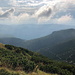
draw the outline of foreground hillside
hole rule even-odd
[[[0,75],[56,75],[58,74],[53,74],[47,73],[39,70],[36,72],[26,73],[23,71],[19,71],[21,70],[17,71],[11,70],[4,67],[0,68]]]
[[[11,45],[6,45],[0,44],[0,67],[2,67],[0,68],[5,67],[11,70],[24,72],[30,75],[30,74],[33,75],[42,75],[42,74],[38,74],[40,73],[44,73],[43,74],[44,75],[49,74],[50,75],[51,73],[55,74],[66,75],[75,75],[75,66],[67,63],[54,61],[47,58],[37,53],[32,52],[26,49],[20,47],[16,47]],[[0,75],[3,75],[2,72],[3,71],[3,73],[7,73],[7,74],[3,74],[5,75],[21,75],[19,74],[9,74],[3,69],[2,71],[1,69],[0,74],[1,73]],[[33,74],[34,73],[36,74]]]

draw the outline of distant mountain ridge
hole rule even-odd
[[[75,29],[66,29],[68,30],[55,31],[51,34],[47,36],[40,38],[32,40],[26,41],[25,47],[31,50],[36,51],[37,51],[43,48],[51,47],[55,45],[59,44],[63,42],[68,41],[75,38]]]
[[[23,40],[19,38],[13,37],[2,37],[4,38],[0,38],[0,42],[4,44],[8,44],[16,46],[20,46],[24,44],[26,40]]]
[[[43,37],[37,39],[29,40],[28,41],[17,38],[13,37],[8,37],[0,38],[0,42],[6,44],[8,44],[18,46],[29,49],[30,50],[37,51],[41,49],[51,47],[61,43],[64,42],[71,40],[75,38],[75,29],[67,29],[65,30],[55,31],[51,34],[47,36]]]
[[[51,34],[47,36],[36,39],[31,40],[27,40],[27,41],[17,38],[0,38],[0,42],[6,44],[14,45],[20,47],[26,48],[30,50],[38,52],[48,57],[53,59],[66,61],[70,62],[75,63],[75,57],[74,59],[75,53],[74,55],[75,51],[74,52],[75,48],[75,29],[67,29],[65,30],[55,31]],[[71,52],[71,54],[69,53],[67,52]]]

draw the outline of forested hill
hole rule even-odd
[[[75,29],[67,29],[65,30],[55,31],[51,34],[44,37],[42,37],[40,38],[27,41],[26,42],[25,46],[23,46],[31,50],[35,51],[42,50],[40,49],[45,48],[52,47],[63,42],[69,41],[70,40],[75,39]]]
[[[25,41],[27,41],[19,38],[13,37],[0,37],[0,43],[13,45],[16,46],[20,46],[20,47],[25,44]]]
[[[73,39],[68,41],[55,45],[54,47],[50,47],[39,50],[40,53],[48,57],[56,60],[60,60],[65,61],[70,63],[74,63],[75,65],[75,39]]]
[[[11,37],[10,38],[8,37],[0,38],[0,42],[4,44],[11,44],[12,45],[21,47],[26,48],[33,51],[38,51],[40,49],[41,51],[42,48],[46,48],[54,46],[63,42],[68,41],[75,38],[75,29],[65,29],[67,30],[54,31],[53,33],[43,37],[31,40],[28,40],[28,41],[17,38],[13,37],[15,38]]]
[[[47,73],[51,74],[51,73],[55,74],[66,75],[75,75],[75,66],[67,63],[55,61],[49,59],[37,53],[35,53],[26,49],[20,47],[16,47],[11,45],[8,45],[0,44],[0,68],[5,67],[9,69],[11,69],[15,71],[18,70],[26,72],[24,73],[37,72],[39,70],[44,72]],[[21,75],[19,74],[12,74],[6,73],[8,72],[4,69],[0,69],[0,75]]]

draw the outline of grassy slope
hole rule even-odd
[[[3,47],[3,49],[1,49],[0,48],[0,66],[3,67],[9,68],[7,69],[6,68],[7,72],[5,71],[3,69],[3,71],[5,74],[2,74],[1,73],[1,69],[0,71],[0,75],[46,75],[51,75],[51,73],[63,75],[75,75],[75,66],[67,63],[59,62],[51,60],[37,53],[32,52],[26,49],[20,47],[16,47],[11,45],[2,45],[1,43],[0,47],[1,45],[1,48]],[[20,73],[18,74],[10,74],[9,71],[10,72],[11,72]],[[12,69],[15,71],[9,70],[8,70],[8,69]],[[8,74],[5,73],[8,73]],[[27,73],[29,74],[26,74]]]
[[[58,75],[56,74],[52,74],[46,73],[40,70],[39,70],[36,72],[26,73],[23,71],[15,71],[8,69],[4,67],[0,67],[0,70],[3,69],[10,73],[22,75]]]
[[[6,49],[4,44],[0,43],[0,48]]]
[[[38,69],[37,72],[35,72],[25,73],[25,71],[19,70],[13,70],[10,68],[5,67],[1,66],[3,67],[0,66],[0,70],[2,70],[2,69],[9,73],[13,75],[13,74],[26,75],[56,75],[58,74],[53,74],[44,72]],[[0,48],[5,49],[7,49],[4,44],[0,43]],[[4,75],[3,73],[2,75]]]

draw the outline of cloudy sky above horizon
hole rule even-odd
[[[75,0],[0,0],[0,24],[14,25],[25,24],[37,24],[35,23],[40,24],[62,24],[71,25],[75,25]]]
[[[45,36],[50,34],[54,31],[60,30],[64,29],[75,28],[75,0],[0,0],[0,37],[2,36],[6,36],[6,37],[10,36],[17,37],[23,39],[33,39]]]

